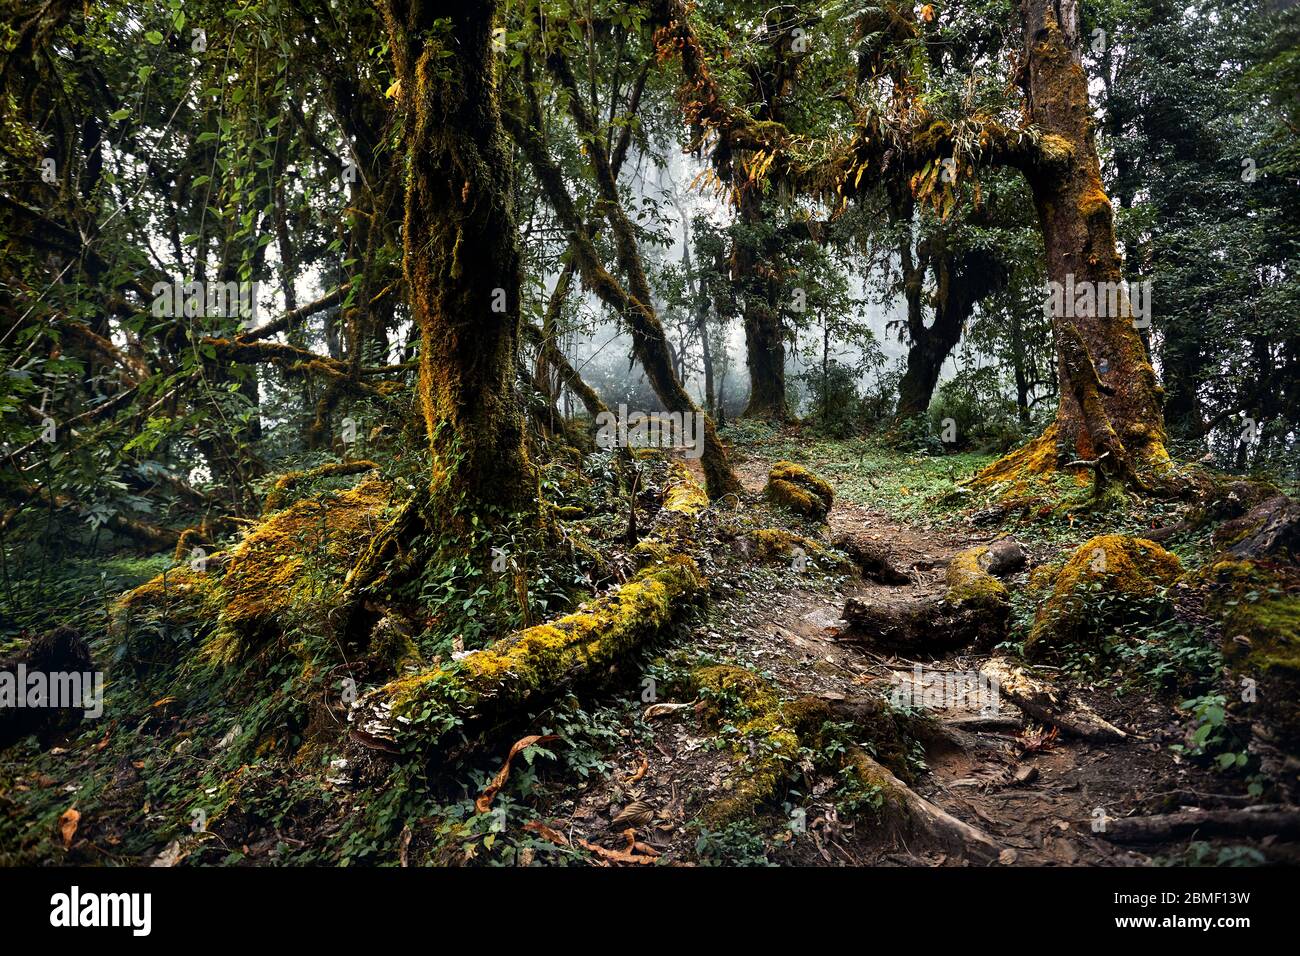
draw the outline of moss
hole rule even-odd
[[[1251,720],[1263,724],[1285,753],[1295,753],[1300,746],[1300,571],[1295,566],[1248,560],[1220,559],[1186,577],[1187,584],[1206,590],[1205,608],[1222,622],[1223,652],[1226,665],[1243,692],[1240,706],[1248,711]],[[1257,684],[1254,695],[1244,694],[1245,679]]]
[[[772,797],[798,760],[800,742],[773,689],[760,677],[747,669],[730,665],[718,665],[698,669],[693,674],[695,689],[701,700],[700,713],[705,722],[717,728],[727,722],[736,727],[738,735],[732,746],[733,754],[740,768],[729,795],[711,804],[705,812],[706,819],[716,826],[751,812],[758,805]]]
[[[362,460],[351,462],[331,462],[306,470],[288,472],[280,476],[275,482],[264,503],[264,511],[268,513],[286,507],[292,489],[296,486],[323,478],[351,475],[370,470],[376,470],[380,467],[372,461]]]
[[[952,605],[970,604],[993,608],[1009,607],[1009,594],[1007,588],[1000,580],[986,572],[980,564],[980,560],[988,551],[988,547],[977,547],[960,552],[952,558],[946,571],[946,586],[945,600]]]
[[[372,476],[350,490],[301,501],[261,522],[232,553],[223,583],[217,632],[203,648],[206,659],[228,665],[246,649],[249,639],[286,626],[299,602],[309,602],[319,609],[338,593],[347,570],[379,529],[392,499],[392,486]]]
[[[671,623],[677,613],[707,586],[693,561],[683,556],[674,556],[640,571],[632,580],[551,623],[528,628],[449,665],[392,682],[382,690],[391,700],[393,714],[420,736],[420,746],[433,749],[452,728],[472,719],[487,719],[491,713],[513,713],[558,689],[574,674],[604,670]]]
[[[696,480],[686,465],[679,461],[674,461],[669,464],[668,481],[662,507],[664,511],[693,517],[708,507],[709,500],[705,490]]]
[[[1152,541],[1115,534],[1096,536],[1075,550],[1055,576],[1051,593],[1038,611],[1024,650],[1031,656],[1039,656],[1100,636],[1099,631],[1111,624],[1122,623],[1124,600],[1149,597],[1174,581],[1183,572],[1178,558]],[[1111,596],[1103,608],[1096,599],[1097,592]]]
[[[1224,559],[1215,562],[1188,578],[1190,583],[1207,585],[1211,592],[1205,607],[1223,621],[1225,659],[1236,669],[1263,673],[1280,667],[1300,675],[1300,573],[1295,568],[1269,565],[1254,561]]]
[[[124,634],[144,623],[159,624],[164,621],[179,627],[191,627],[209,618],[214,611],[214,598],[217,592],[218,579],[215,574],[196,571],[187,565],[182,565],[157,576],[123,595],[114,603],[112,615],[114,633]]]
[[[775,503],[806,517],[819,521],[825,519],[833,503],[834,489],[830,484],[801,466],[787,461],[779,461],[772,466],[764,494]]]
[[[1001,497],[1008,498],[1024,496],[1031,493],[1036,485],[1053,478],[1061,472],[1060,465],[1059,432],[1057,424],[1053,423],[1041,434],[1023,446],[991,463],[972,479],[971,486],[978,489],[990,489],[1001,485]],[[1076,483],[1086,485],[1092,480],[1085,469],[1075,469],[1073,473]]]

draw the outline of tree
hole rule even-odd
[[[520,321],[520,279],[517,231],[510,199],[510,164],[501,128],[494,84],[493,3],[480,4],[447,16],[441,6],[428,0],[385,0],[383,9],[404,113],[408,172],[404,224],[404,266],[413,317],[421,332],[420,396],[431,450],[434,492],[454,503],[521,509],[536,501],[536,478],[524,445],[522,422],[512,389]]]

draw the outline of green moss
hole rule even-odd
[[[1040,656],[1101,636],[1099,631],[1110,623],[1123,623],[1125,600],[1150,597],[1175,580],[1183,572],[1178,558],[1155,543],[1145,539],[1111,534],[1094,537],[1076,549],[1055,576],[1050,594],[1037,612],[1025,649],[1029,656]],[[1099,595],[1106,595],[1103,613]]]
[[[349,491],[303,500],[264,520],[233,550],[222,586],[216,632],[203,648],[204,658],[220,664],[230,664],[246,650],[249,639],[285,627],[299,601],[319,607],[337,593],[348,569],[381,527],[392,496],[391,485],[370,477]]]
[[[979,562],[982,556],[988,551],[988,547],[977,547],[960,552],[951,559],[946,572],[947,589],[944,600],[953,605],[970,604],[992,608],[1009,607],[1009,594],[1007,588],[1000,580],[984,571]]]
[[[416,736],[422,748],[435,748],[451,729],[471,719],[485,719],[492,713],[517,713],[533,701],[556,691],[572,674],[604,670],[667,626],[706,585],[693,561],[683,556],[672,556],[639,572],[632,580],[553,622],[526,629],[450,665],[394,681],[382,690],[391,701],[393,714]]]
[[[798,760],[800,743],[790,721],[783,712],[775,691],[760,677],[747,669],[730,665],[719,665],[697,669],[693,674],[695,689],[701,700],[701,717],[716,729],[726,723],[735,726],[737,733],[732,749],[739,768],[729,795],[711,804],[705,812],[706,819],[713,825],[722,824],[751,812],[758,805],[772,797]]]
[[[801,466],[788,461],[779,461],[772,466],[764,494],[775,503],[799,514],[819,521],[825,519],[833,503],[834,489],[830,484]]]

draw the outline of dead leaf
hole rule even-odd
[[[532,735],[520,739],[512,746],[504,764],[493,780],[476,801],[475,805],[478,813],[486,813],[490,808],[494,797],[504,785],[508,779],[512,762],[515,757],[526,748],[535,744],[544,743],[559,739],[557,735]]]
[[[81,815],[75,808],[70,808],[59,817],[59,829],[65,851],[70,847],[78,828]]]
[[[693,706],[691,703],[656,703],[647,707],[643,713],[643,719],[648,720],[663,716],[669,715]]]
[[[569,839],[562,833],[544,824],[540,821],[534,820],[523,824],[523,830],[536,833],[542,838],[556,845],[567,847],[571,845]]]
[[[654,864],[656,856],[646,855],[639,855],[630,851],[613,850],[579,839],[578,844],[598,856],[600,860],[633,864]]]

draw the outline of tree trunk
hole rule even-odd
[[[1086,75],[1077,61],[1077,11],[1067,0],[1020,0],[1028,55],[1023,79],[1031,121],[1045,133],[1043,148],[1050,161],[1027,172],[1044,236],[1049,280],[1068,290],[1089,282],[1094,290],[1123,279],[1116,245],[1112,205],[1102,189]],[[1161,391],[1128,307],[1127,295],[1121,291],[1117,308],[1094,307],[1053,308],[1053,326],[1057,342],[1060,394],[1056,426],[1057,452],[1064,459],[1097,459],[1106,454],[1105,471],[1141,485],[1169,469]]]
[[[431,451],[434,493],[450,502],[489,500],[507,508],[523,508],[536,501],[536,475],[525,450],[523,424],[512,389],[520,310],[520,269],[516,225],[510,201],[510,160],[501,129],[493,81],[491,34],[495,3],[489,2],[448,9],[429,0],[383,0],[383,15],[388,30],[405,118],[408,171],[404,227],[404,266],[413,316],[421,334],[420,391]],[[449,33],[437,28],[443,19],[450,19]],[[446,35],[446,49],[435,37]]]
[[[743,187],[738,213],[747,230],[745,240],[736,243],[733,260],[734,277],[743,284],[744,294],[743,324],[746,342],[747,365],[750,379],[750,396],[742,417],[785,422],[790,417],[786,399],[784,333],[779,313],[775,307],[773,285],[766,263],[767,257],[757,237],[765,222],[762,199],[755,187]]]

